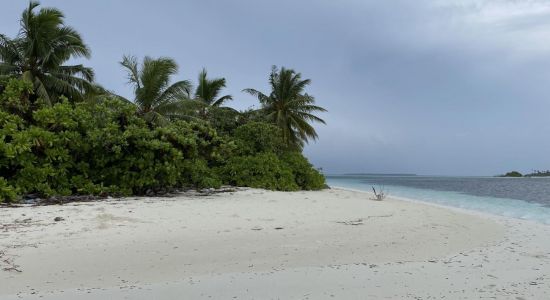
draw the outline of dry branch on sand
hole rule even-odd
[[[374,200],[381,201],[385,199],[387,195],[383,187],[379,187],[379,189],[378,193],[376,189],[373,185],[372,188],[374,194],[374,198],[371,200]]]

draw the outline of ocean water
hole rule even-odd
[[[508,178],[486,177],[454,177],[432,176],[384,175],[328,175],[327,180],[329,186],[336,186],[372,192],[372,186],[384,189],[387,194],[405,198],[476,211],[509,217],[524,219],[550,224],[550,178]]]

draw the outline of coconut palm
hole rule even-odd
[[[186,80],[178,81],[170,85],[170,77],[177,73],[178,67],[173,59],[163,57],[156,59],[146,56],[140,66],[135,56],[124,56],[121,65],[126,69],[128,76],[129,84],[133,85],[135,98],[132,102],[136,104],[138,108],[138,113],[151,122],[163,122],[169,119],[181,116],[183,110],[182,101],[189,99],[192,86],[190,82]]]
[[[222,104],[227,101],[232,100],[232,95],[226,95],[218,97],[222,89],[226,86],[226,82],[225,78],[220,78],[208,79],[206,69],[203,69],[200,73],[198,79],[198,85],[195,91],[195,97],[196,102],[195,104],[198,108],[196,111],[201,119],[207,119],[209,114],[210,110],[221,107]]]
[[[200,101],[209,106],[219,107],[225,102],[232,99],[232,95],[225,95],[218,98],[218,96],[222,89],[226,87],[226,82],[225,78],[220,78],[208,79],[206,69],[203,69],[199,75],[197,88],[195,92],[195,99]]]
[[[81,100],[84,92],[94,89],[92,83],[94,75],[92,69],[79,65],[64,65],[68,60],[80,57],[90,58],[90,50],[84,43],[80,35],[72,28],[64,24],[64,16],[62,12],[53,8],[42,8],[37,12],[38,2],[32,1],[22,14],[21,21],[21,28],[17,37],[10,39],[4,35],[0,35],[0,77],[18,77],[32,82],[34,89],[34,100],[38,98],[47,103],[52,103],[57,101],[62,94],[76,101]]]
[[[310,122],[319,122],[325,125],[325,121],[313,114],[316,112],[326,112],[324,108],[314,105],[315,101],[314,97],[304,92],[306,86],[312,82],[308,79],[302,80],[301,74],[291,69],[281,68],[281,70],[273,66],[269,79],[271,89],[271,93],[267,95],[254,89],[245,89],[243,91],[257,97],[262,106],[261,110],[267,119],[269,121],[281,128],[284,140],[287,145],[301,147],[311,139],[315,140],[318,136]]]

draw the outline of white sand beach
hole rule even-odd
[[[382,202],[369,200],[370,194],[339,189],[310,192],[285,193],[251,189],[243,189],[234,192],[199,196],[186,195],[170,198],[130,198],[55,206],[0,208],[0,299],[434,299],[550,299],[550,227],[526,221],[481,215],[389,198]],[[63,217],[63,221],[55,222],[54,217]]]

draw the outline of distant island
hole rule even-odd
[[[525,174],[524,177],[550,177],[550,170],[542,171],[536,170],[529,174]]]
[[[516,171],[512,171],[507,173],[506,174],[497,176],[498,177],[523,177],[523,176],[520,172]]]
[[[499,177],[550,177],[550,170],[543,171],[535,170],[531,173],[527,174],[523,175],[523,174],[517,171],[513,171],[506,173],[507,174],[496,176]]]

